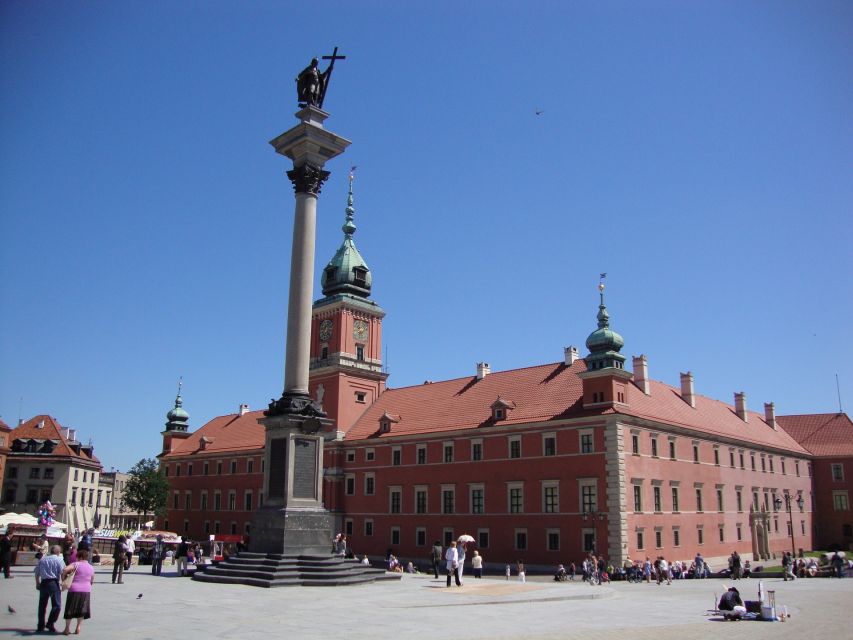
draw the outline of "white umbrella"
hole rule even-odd
[[[475,539],[471,536],[467,534],[463,534],[458,538],[457,542],[459,543],[463,543],[474,542]]]

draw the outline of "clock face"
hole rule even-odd
[[[356,340],[363,341],[367,339],[368,329],[368,325],[366,321],[360,320],[355,320],[353,327],[353,335]]]
[[[321,322],[319,328],[319,338],[323,341],[327,341],[331,337],[333,328],[333,323],[331,319],[326,319]]]

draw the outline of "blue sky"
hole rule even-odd
[[[607,271],[607,300],[613,327],[625,337],[625,355],[647,354],[651,377],[677,386],[679,371],[693,371],[698,393],[728,401],[742,389],[752,410],[774,400],[779,414],[837,411],[836,372],[846,407],[853,403],[851,246],[853,190],[853,4],[846,2],[109,2],[0,2],[0,415],[9,424],[46,412],[90,438],[105,467],[125,468],[154,454],[181,375],[192,429],[245,403],[259,409],[281,392],[293,195],[285,161],[267,143],[295,123],[295,76],[313,56],[339,46],[348,59],[337,64],[326,100],[327,128],[353,141],[346,153],[326,166],[333,172],[319,199],[317,272],[340,244],[349,166],[355,164],[356,243],[373,271],[374,298],[388,313],[383,327],[392,387],[471,375],[478,360],[502,370],[561,360],[564,345],[582,345],[595,326],[598,274]]]

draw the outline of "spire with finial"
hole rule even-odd
[[[322,291],[325,296],[331,296],[337,294],[349,294],[364,298],[369,297],[372,284],[372,276],[369,268],[356,247],[353,238],[357,227],[354,223],[353,187],[355,166],[349,172],[349,185],[345,221],[342,227],[344,238],[342,244],[333,257],[323,270],[321,278]]]
[[[181,394],[182,384],[182,375],[179,380],[177,395],[175,401],[174,408],[167,413],[166,431],[177,431],[186,432],[188,428],[189,415],[182,407],[182,398]]]
[[[613,367],[623,369],[625,358],[619,352],[624,345],[624,341],[621,335],[611,329],[609,325],[609,315],[605,304],[604,295],[605,286],[603,281],[607,274],[602,273],[598,287],[600,298],[599,310],[597,315],[598,329],[591,333],[585,342],[591,354],[585,358],[589,370]]]

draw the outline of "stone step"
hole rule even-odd
[[[204,572],[197,573],[193,579],[205,582],[228,584],[243,584],[254,586],[268,587],[301,585],[306,586],[331,586],[351,584],[360,584],[381,580],[400,580],[400,574],[389,573],[381,569],[363,565],[352,559],[345,559],[334,556],[288,556],[281,554],[264,554],[243,552],[213,566],[206,566]]]

